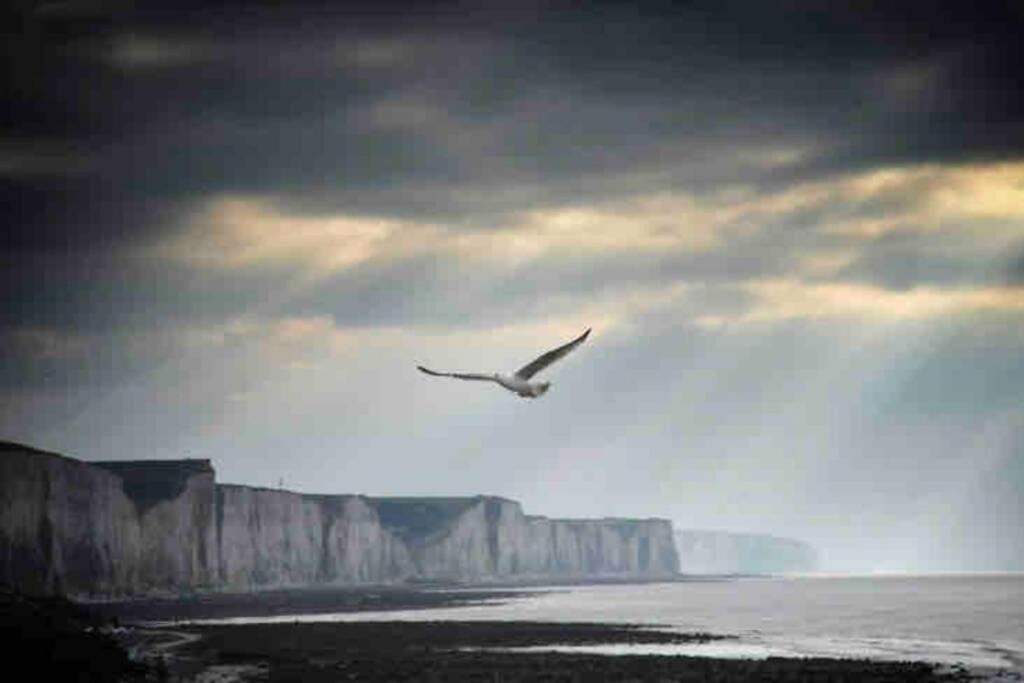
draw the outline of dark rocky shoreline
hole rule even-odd
[[[217,625],[189,624],[190,619],[277,613],[427,608],[522,596],[522,591],[420,591],[409,587],[368,590],[286,591],[252,595],[205,595],[189,598],[80,605],[58,598],[31,598],[8,594],[0,602],[0,628],[13,656],[7,661],[10,671],[25,670],[44,680],[71,681],[214,681],[229,682],[446,681],[504,682],[535,681],[808,681],[919,682],[972,680],[966,671],[940,670],[929,663],[831,659],[792,659],[738,660],[680,656],[606,655],[508,650],[514,648],[561,645],[694,643],[729,638],[721,635],[661,631],[645,626],[588,623],[508,622],[403,622],[399,621]],[[162,628],[142,625],[155,620],[173,623]]]
[[[150,670],[142,663],[131,659],[123,645],[115,636],[115,623],[86,608],[58,597],[33,597],[4,592],[0,594],[0,638],[6,655],[2,663],[8,672],[19,673],[19,677],[51,681],[73,681],[87,683],[107,683],[111,681],[145,681]]]
[[[396,681],[512,682],[527,681],[584,681],[588,682],[637,681],[807,681],[919,682],[968,680],[966,674],[941,673],[931,664],[858,660],[804,659],[733,660],[698,657],[570,654],[550,652],[509,652],[502,649],[556,644],[661,643],[701,643],[716,636],[655,631],[633,626],[515,622],[351,622],[206,626],[196,628],[202,639],[182,648],[177,665],[196,671],[205,667],[246,666],[259,679],[273,682]]]

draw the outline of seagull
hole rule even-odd
[[[550,387],[551,383],[542,381],[534,382],[529,381],[532,377],[545,368],[565,356],[586,340],[592,330],[588,328],[583,334],[569,342],[545,353],[510,375],[498,373],[490,374],[468,373],[446,373],[434,371],[422,366],[416,366],[420,371],[426,374],[437,377],[448,377],[465,380],[482,381],[492,381],[524,398],[536,398],[544,394]]]

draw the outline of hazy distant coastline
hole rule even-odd
[[[770,535],[735,533],[723,531],[682,529],[675,531],[675,538],[680,560],[680,571],[685,574],[778,574],[808,572],[816,571],[819,567],[818,553],[814,547],[802,541]]]

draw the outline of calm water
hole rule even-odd
[[[720,656],[851,656],[890,659],[913,659],[1024,671],[1024,574],[976,575],[765,578],[635,585],[605,585],[550,589],[514,601],[465,607],[411,611],[287,616],[225,620],[234,623],[258,621],[399,620],[513,620],[582,621],[656,624],[683,630],[739,635],[738,640],[691,646],[614,646],[565,649],[614,653],[672,653]]]

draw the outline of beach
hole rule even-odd
[[[965,671],[947,670],[926,663],[825,659],[725,659],[704,657],[631,655],[620,656],[513,650],[554,644],[683,643],[709,639],[706,634],[681,634],[630,627],[595,624],[558,624],[519,622],[349,622],[199,626],[200,639],[181,648],[172,669],[185,675],[206,670],[244,671],[243,680],[326,682],[344,680],[377,681],[780,681],[941,681],[970,680]]]
[[[1016,650],[1001,648],[1002,640],[1018,621],[1017,607],[1009,604],[999,613],[993,601],[1012,594],[1017,577],[919,577],[900,579],[707,579],[657,583],[508,587],[406,586],[270,591],[258,593],[211,593],[73,604],[59,599],[14,598],[5,602],[4,629],[16,660],[62,680],[173,681],[199,683],[243,683],[247,681],[852,681],[1021,681]],[[861,599],[869,586],[878,600]],[[891,596],[910,595],[902,606]]]
[[[1000,666],[998,658],[978,660],[978,650],[951,650],[937,658],[936,642],[903,643],[903,651],[875,638],[871,648],[857,649],[864,641],[834,640],[810,646],[805,639],[721,628],[685,628],[666,606],[684,596],[687,604],[676,609],[698,617],[702,609],[696,596],[708,596],[735,620],[744,591],[763,596],[780,587],[805,593],[822,590],[818,583],[728,580],[656,583],[482,588],[434,587],[393,587],[275,591],[251,594],[207,594],[175,599],[136,600],[95,605],[102,614],[130,625],[128,640],[153,664],[167,669],[168,680],[219,681],[435,680],[454,681],[777,681],[885,681],[1020,680],[1019,676]],[[733,603],[723,602],[717,591],[732,596]],[[783,619],[786,610],[776,607],[776,618]]]

